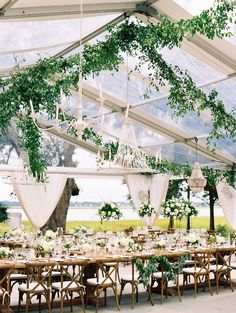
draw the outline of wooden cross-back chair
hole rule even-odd
[[[229,284],[231,288],[232,291],[234,291],[231,276],[231,271],[232,269],[231,264],[231,260],[234,253],[234,251],[226,248],[222,249],[218,248],[217,250],[216,248],[216,264],[210,266],[210,270],[214,275],[214,277],[216,285],[216,291],[218,295],[220,281],[224,281],[225,285]]]
[[[136,258],[133,258],[131,264],[131,274],[121,274],[120,277],[120,282],[121,286],[119,299],[119,303],[121,303],[122,295],[126,285],[131,285],[132,307],[133,310],[135,304],[135,300],[137,304],[138,303],[138,299],[139,285],[142,284],[142,283],[139,278],[139,274],[135,271],[135,262]],[[155,305],[154,304],[152,300],[151,287],[151,280],[147,287],[148,299],[150,301],[151,305]],[[148,260],[143,259],[142,262],[144,263]]]
[[[201,251],[196,251],[192,252],[193,258],[193,266],[189,267],[183,269],[183,284],[182,293],[184,289],[188,284],[189,278],[192,277],[194,281],[194,294],[195,298],[196,298],[198,291],[198,286],[203,280],[204,286],[204,290],[207,283],[208,283],[209,290],[212,296],[212,292],[210,278],[210,265],[212,254],[212,250],[203,250]]]
[[[96,273],[94,278],[88,278],[86,282],[86,286],[87,290],[86,295],[86,305],[87,305],[89,298],[90,293],[91,295],[91,288],[94,292],[95,290],[96,306],[96,312],[98,312],[99,300],[99,295],[100,295],[103,290],[104,292],[104,302],[106,307],[107,288],[111,288],[112,289],[115,297],[116,307],[117,305],[118,310],[120,310],[118,297],[118,287],[117,289],[118,280],[119,262],[115,262],[113,266],[111,267],[107,267],[105,263],[100,261],[96,263]]]
[[[45,261],[39,262],[38,260],[33,262],[29,262],[25,264],[26,268],[27,280],[26,284],[19,285],[18,291],[19,289],[18,311],[19,313],[21,302],[23,300],[23,296],[26,295],[26,300],[25,311],[28,312],[31,301],[34,296],[37,296],[38,302],[39,312],[41,312],[41,299],[43,295],[46,300],[48,305],[48,311],[51,312],[51,275],[52,271],[56,264],[55,262]]]
[[[87,264],[87,263],[83,261],[70,260],[68,261],[63,261],[59,262],[59,266],[61,274],[60,278],[60,282],[56,282],[52,283],[52,306],[56,293],[59,293],[60,299],[60,312],[63,312],[65,298],[70,298],[71,311],[73,311],[73,296],[75,293],[79,295],[81,301],[83,312],[85,312],[84,297],[85,287],[82,283],[84,270]]]
[[[1,264],[0,271],[0,307],[2,306],[7,308],[8,310],[10,306],[10,304],[11,286],[10,285],[10,277],[12,273],[14,270],[14,264]]]
[[[160,291],[161,297],[161,304],[163,304],[164,296],[164,291],[166,299],[168,296],[168,282],[169,282],[166,276],[167,273],[165,267],[161,265],[159,265],[158,270],[152,274],[151,279],[151,292],[154,288],[155,291],[155,288]],[[179,279],[179,274],[177,274],[174,281],[173,279],[172,282],[174,285],[173,289],[174,288],[175,289],[180,302],[182,301],[180,292]],[[173,262],[172,265],[173,266],[177,263]],[[157,287],[154,287],[155,284],[157,284]]]

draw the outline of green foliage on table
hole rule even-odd
[[[177,275],[182,271],[182,270],[188,257],[188,254],[183,254],[175,264],[171,264],[168,259],[164,256],[158,256],[160,257],[154,256],[150,257],[146,264],[139,258],[135,259],[135,264],[139,274],[139,279],[142,283],[145,289],[147,287],[150,281],[152,274],[162,269],[165,273],[163,277],[165,280],[170,281],[174,281],[175,283]]]
[[[198,88],[186,71],[167,63],[160,52],[165,47],[171,48],[180,46],[185,38],[199,34],[211,39],[216,37],[221,38],[231,35],[230,30],[231,15],[236,5],[234,1],[218,0],[213,8],[204,11],[199,15],[186,20],[172,21],[166,16],[158,12],[158,17],[162,23],[144,25],[137,21],[128,20],[110,29],[104,41],[98,41],[94,44],[85,44],[83,52],[83,78],[97,74],[104,70],[119,71],[119,64],[123,62],[123,55],[127,54],[137,59],[136,70],[141,71],[142,66],[146,64],[149,70],[148,76],[150,83],[149,89],[159,90],[159,86],[170,85],[168,100],[168,105],[172,110],[174,116],[183,116],[194,110],[198,114],[207,109],[211,115],[212,128],[209,135],[208,142],[213,138],[236,138],[236,121],[234,113],[226,110],[222,101],[218,99],[216,90],[211,91],[208,95]],[[80,56],[76,55],[67,58],[49,59],[42,59],[38,61],[36,66],[27,68],[23,71],[13,71],[9,78],[0,78],[0,133],[4,134],[7,130],[13,117],[18,120],[17,124],[20,130],[21,145],[28,150],[30,166],[32,173],[38,180],[42,180],[45,167],[40,150],[41,142],[40,132],[35,126],[31,115],[30,100],[32,100],[35,112],[41,116],[46,114],[52,119],[56,117],[56,105],[60,100],[60,89],[69,96],[71,86],[78,88]],[[101,137],[97,136],[92,130],[86,129],[82,137],[85,140],[91,140],[102,147]],[[170,163],[162,162],[164,164],[154,166],[161,172],[177,172],[181,170]],[[66,119],[70,120],[74,117],[64,116],[59,111],[59,117],[62,121]],[[78,136],[72,126],[68,131],[73,136]],[[116,144],[112,144],[112,155],[117,151]]]
[[[218,224],[216,227],[215,232],[216,230],[216,233],[226,238],[232,233],[232,229],[229,225],[223,224]]]
[[[8,220],[8,214],[7,209],[8,211],[8,206],[3,203],[0,203],[0,223],[4,222]]]

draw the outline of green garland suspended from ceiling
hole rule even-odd
[[[235,1],[221,1],[215,1],[214,7],[204,11],[198,16],[186,20],[182,19],[176,22],[170,21],[164,14],[158,14],[158,18],[162,23],[144,25],[138,21],[128,20],[121,24],[110,28],[104,41],[98,41],[94,44],[85,44],[83,52],[83,77],[85,78],[91,75],[96,75],[103,71],[118,71],[120,63],[124,62],[123,57],[124,53],[138,59],[135,69],[140,71],[144,64],[148,64],[150,87],[159,90],[159,86],[168,84],[169,88],[168,105],[173,111],[174,116],[184,116],[189,112],[194,111],[198,114],[207,109],[211,113],[212,126],[208,139],[208,144],[212,138],[236,138],[236,120],[235,113],[226,111],[223,102],[217,98],[217,93],[214,89],[208,95],[198,88],[186,71],[167,63],[161,53],[161,49],[166,48],[180,47],[183,40],[190,36],[201,34],[210,39],[227,37],[231,36],[230,29],[230,24],[233,20],[233,11],[236,6]],[[28,151],[30,167],[33,174],[39,181],[46,168],[42,158],[40,148],[42,139],[40,131],[34,124],[31,114],[30,99],[34,105],[34,111],[40,115],[48,115],[49,119],[56,119],[56,105],[60,100],[60,89],[69,96],[71,87],[77,88],[79,77],[79,54],[68,58],[48,59],[40,59],[35,66],[23,70],[15,71],[7,78],[0,78],[0,134],[6,133],[13,117],[16,121],[19,129],[21,146]],[[96,135],[93,130],[86,129],[83,135],[84,140],[92,139],[99,146],[105,148],[104,154],[107,155],[106,146],[114,152],[117,148],[117,143],[103,143],[102,138]],[[186,168],[164,160],[160,165],[154,164],[152,157],[148,160],[151,168],[155,168],[161,172],[167,171],[176,174]],[[76,137],[76,132],[70,129],[70,134]],[[58,119],[65,119],[61,113]],[[72,116],[66,116],[69,121]],[[229,180],[233,180],[231,175]]]

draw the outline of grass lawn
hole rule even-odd
[[[103,225],[99,222],[79,221],[81,222],[67,222],[67,231],[72,228],[82,225],[87,227],[92,228],[96,231],[103,231],[108,230],[117,231],[121,231],[127,228],[132,227],[134,228],[138,226],[144,226],[143,221],[139,220],[121,221],[103,222]],[[191,228],[209,228],[209,217],[193,217],[191,220]],[[160,219],[154,224],[164,230],[168,228],[168,219]],[[219,224],[228,224],[225,217],[215,217],[215,227]],[[0,235],[9,230],[8,223],[0,223]],[[180,226],[178,221],[175,221],[175,228],[186,228],[186,219],[183,219],[180,224]],[[28,222],[22,222],[25,226],[26,231],[32,231],[33,229],[32,225]]]

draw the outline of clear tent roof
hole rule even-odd
[[[236,162],[236,144],[231,140],[218,140],[216,154],[206,148],[206,138],[211,126],[211,119],[207,111],[198,116],[192,111],[183,118],[173,119],[173,113],[167,104],[168,86],[152,91],[149,99],[144,99],[144,94],[149,83],[145,65],[139,74],[135,70],[135,59],[130,58],[126,64],[121,64],[119,72],[103,72],[94,78],[90,76],[84,85],[84,114],[89,117],[105,114],[104,119],[104,135],[107,139],[116,138],[123,121],[123,116],[120,109],[126,106],[127,100],[131,104],[130,117],[132,121],[139,146],[151,154],[162,153],[164,158],[183,164],[187,162],[191,164],[195,161],[195,152],[194,137],[199,137],[199,161],[204,165],[220,164],[231,165]],[[0,0],[0,5],[3,13],[0,17],[0,74],[6,75],[17,65],[23,66],[34,65],[39,58],[59,55],[66,56],[77,53],[80,40],[80,0],[22,0],[14,1]],[[204,38],[199,38],[185,42],[181,48],[165,49],[161,51],[165,59],[172,64],[188,70],[193,79],[199,87],[208,92],[214,88],[219,92],[219,98],[223,100],[228,111],[236,108],[236,83],[235,79],[236,63],[236,57],[235,36],[223,43],[218,40],[210,41]],[[170,0],[147,1],[145,5],[144,1],[102,0],[83,0],[83,12],[84,10],[82,37],[91,42],[103,38],[108,25],[113,21],[122,22],[125,12],[136,12],[139,5],[139,12],[136,18],[142,18],[142,7],[147,6],[167,14],[171,19],[176,20],[200,13],[204,9],[213,5],[211,0],[204,1]],[[68,105],[72,114],[76,114],[77,95],[73,93]],[[110,102],[104,103],[105,107],[102,111],[97,100],[99,93],[101,87],[105,98]],[[127,64],[130,72],[130,78],[127,83]],[[151,21],[158,22],[154,13]]]

